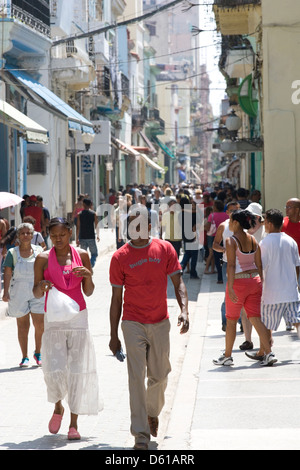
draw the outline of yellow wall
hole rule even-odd
[[[297,89],[300,89],[300,81],[296,90],[291,89],[293,82],[300,79],[300,0],[263,0],[262,5],[263,31],[262,39],[263,63],[263,121],[265,186],[265,209],[274,208],[283,209],[287,200],[292,197],[300,197],[300,91],[297,95]],[[294,104],[291,98],[294,92],[294,98],[298,97],[299,104]]]

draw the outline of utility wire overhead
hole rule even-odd
[[[174,0],[167,4],[157,7],[149,12],[137,17],[117,23],[117,22],[94,30],[83,33],[77,34],[63,38],[58,39],[53,41],[52,46],[56,46],[65,42],[86,38],[95,35],[104,33],[112,29],[115,29],[119,27],[125,26],[139,22],[144,20],[172,7],[184,2],[184,0]]]

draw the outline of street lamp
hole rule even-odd
[[[95,134],[93,134],[84,132],[81,134],[82,138],[82,139],[85,145],[85,149],[87,152],[90,148],[90,146],[93,142],[95,137]]]
[[[239,116],[238,117],[233,109],[228,117],[227,116],[226,123],[226,128],[231,132],[237,132],[242,126],[242,121]]]

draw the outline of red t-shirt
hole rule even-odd
[[[112,286],[120,287],[125,286],[123,310],[123,320],[135,321],[140,323],[149,324],[157,323],[169,318],[167,303],[167,293],[168,275],[172,276],[176,273],[182,270],[175,250],[169,242],[163,240],[152,238],[146,247],[138,248],[128,243],[115,252],[112,258],[110,268],[110,281]]]
[[[29,207],[25,207],[23,214],[25,216],[32,216],[36,221],[35,226],[34,224],[35,231],[40,232],[41,232],[42,229],[41,224],[41,220],[43,212],[42,208],[37,206],[27,206]]]
[[[300,222],[296,223],[290,221],[288,217],[284,217],[283,225],[281,231],[285,233],[295,240],[298,246],[298,250],[300,255]]]

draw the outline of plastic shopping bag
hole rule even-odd
[[[80,308],[77,302],[67,295],[53,287],[48,292],[46,308],[47,309],[46,313],[48,322],[63,322],[68,321],[74,318],[80,312]]]

